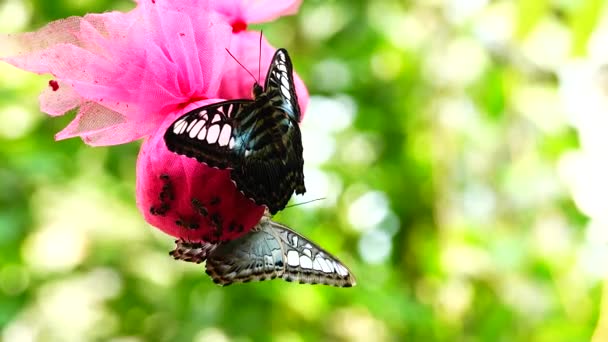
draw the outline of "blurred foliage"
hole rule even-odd
[[[92,149],[76,139],[54,143],[52,138],[72,117],[49,118],[38,112],[37,97],[50,77],[30,75],[4,64],[0,65],[0,328],[3,341],[320,341],[608,341],[608,299],[602,301],[608,267],[607,164],[605,156],[608,100],[607,68],[608,12],[604,1],[467,1],[393,1],[306,0],[298,14],[261,26],[272,44],[288,48],[313,97],[303,124],[308,194],[294,203],[322,196],[325,200],[285,210],[276,218],[315,240],[341,258],[358,277],[358,286],[350,289],[298,285],[275,281],[218,288],[204,273],[202,266],[176,262],[167,255],[173,239],[146,225],[134,205],[134,170],[139,144]],[[134,5],[126,0],[75,1],[0,0],[1,32],[27,32],[58,18],[110,10],[127,10]]]

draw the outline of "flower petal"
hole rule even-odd
[[[256,205],[237,190],[230,177],[230,171],[212,168],[195,160],[169,152],[163,139],[166,128],[180,115],[170,115],[154,134],[145,141],[141,148],[137,163],[137,205],[147,222],[170,235],[190,241],[205,241],[214,243],[221,240],[230,240],[245,234],[259,221],[264,212],[264,207]],[[206,101],[196,106],[212,103]]]
[[[280,1],[272,0],[258,0],[254,1],[242,0],[215,0],[210,2],[211,7],[225,16],[230,23],[239,22],[243,22],[249,24],[267,22],[282,16],[295,14],[298,10],[303,0],[284,0]]]
[[[42,97],[41,109],[52,115],[59,115],[61,110],[73,110],[75,102],[84,106],[74,122],[58,135],[59,139],[79,135],[96,144],[119,144],[151,134],[168,113],[174,112],[191,102],[216,96],[220,77],[226,57],[224,49],[230,42],[231,28],[220,15],[208,10],[205,1],[186,1],[158,2],[141,1],[137,8],[127,13],[114,12],[74,17],[53,22],[36,32],[0,37],[0,57],[5,61],[23,69],[39,73],[51,73],[60,83],[61,91],[51,92],[47,90]],[[112,129],[120,125],[113,140]],[[69,98],[61,99],[67,93]],[[2,51],[5,46],[8,52]]]
[[[51,80],[48,87],[40,94],[39,99],[41,111],[53,116],[63,115],[64,113],[77,107],[84,101],[73,89],[73,88],[67,85],[62,82],[58,82],[54,80]]]

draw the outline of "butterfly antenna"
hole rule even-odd
[[[258,69],[258,80],[260,80],[261,76],[261,50],[262,40],[263,32],[261,29],[260,33],[259,42],[259,52]]]
[[[298,203],[286,206],[285,208],[289,208],[293,207],[307,204],[318,201],[326,199],[325,197],[321,197],[323,198],[319,198],[315,199],[300,203]]]
[[[241,67],[254,79],[255,83],[258,83],[258,81],[252,73],[241,63],[239,61],[226,47],[226,50],[228,53]]]

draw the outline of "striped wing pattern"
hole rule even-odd
[[[356,285],[356,280],[350,271],[335,257],[310,240],[287,227],[276,222],[265,216],[251,232],[240,238],[210,247],[205,242],[198,246],[178,240],[176,249],[170,253],[174,258],[194,262],[200,262],[206,258],[206,273],[218,284],[223,286],[231,284],[280,278],[290,282],[298,282],[304,284],[321,284],[342,287],[350,287]],[[200,252],[200,256],[192,257],[193,252]]]
[[[284,208],[294,191],[298,194],[302,194],[306,191],[304,183],[301,133],[298,123],[301,117],[293,80],[293,68],[286,50],[280,48],[274,55],[268,72],[264,90],[258,84],[254,85],[254,100],[233,100],[221,102],[195,109],[178,118],[167,130],[164,137],[168,149],[176,153],[190,157],[208,165],[222,169],[231,169],[231,176],[239,190],[258,204],[267,206],[272,214]]]

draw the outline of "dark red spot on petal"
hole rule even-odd
[[[238,33],[247,29],[247,25],[244,21],[240,20],[236,20],[232,25],[232,29],[233,33]]]
[[[151,0],[151,1],[154,5],[156,2],[155,0]]]
[[[50,80],[48,84],[49,84],[49,85],[52,89],[53,91],[57,91],[59,89],[59,85],[57,81],[55,80]]]
[[[183,37],[185,36],[185,33],[179,33],[180,36]]]

